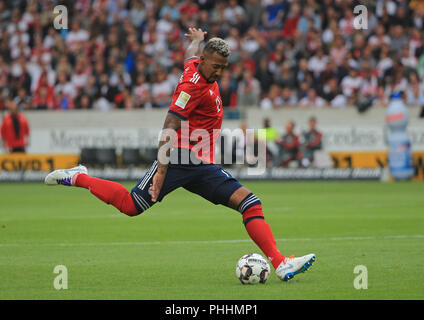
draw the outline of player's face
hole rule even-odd
[[[199,70],[209,83],[212,83],[218,80],[222,75],[223,71],[228,65],[228,57],[224,57],[214,51],[212,55],[207,53],[201,56],[200,59],[201,60],[199,66],[202,66]]]

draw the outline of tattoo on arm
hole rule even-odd
[[[189,46],[186,51],[185,55],[185,59],[187,59],[194,56],[200,56],[201,52],[200,48],[200,44],[202,41],[198,39],[194,39]]]
[[[169,163],[170,151],[173,145],[176,131],[181,127],[181,118],[171,113],[168,113],[161,133],[160,141],[158,147],[158,171],[166,172]]]

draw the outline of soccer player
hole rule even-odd
[[[322,134],[316,127],[317,119],[313,116],[309,118],[309,130],[302,133],[302,142],[300,148],[301,149],[299,158],[302,159],[302,166],[307,167],[314,163],[314,152],[318,150],[322,149]]]
[[[275,140],[276,143],[279,147],[279,152],[277,156],[273,159],[273,165],[277,167],[281,165],[281,166],[286,167],[292,161],[296,160],[300,163],[299,152],[300,144],[299,140],[299,136],[294,133],[295,122],[291,121],[287,121],[286,126],[286,133],[280,137]]]
[[[248,234],[268,258],[276,270],[276,274],[281,280],[288,281],[297,274],[306,271],[316,259],[314,254],[298,257],[285,257],[278,249],[270,226],[265,222],[260,199],[219,166],[215,164],[214,147],[219,135],[223,117],[222,103],[217,81],[228,64],[230,52],[228,44],[220,38],[211,38],[201,51],[200,46],[207,32],[191,27],[185,36],[192,41],[186,52],[183,73],[175,90],[164,124],[158,149],[158,157],[146,174],[130,192],[119,183],[89,176],[85,167],[81,165],[71,169],[63,169],[54,171],[45,178],[45,183],[49,185],[59,185],[74,186],[88,189],[91,193],[104,202],[112,205],[128,216],[136,216],[148,209],[174,190],[180,187],[197,194],[215,204],[220,204],[239,211]],[[196,130],[203,132],[201,140],[192,138]]]

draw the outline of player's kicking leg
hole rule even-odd
[[[270,226],[265,222],[261,203],[259,199],[245,187],[240,187],[231,195],[228,206],[239,211],[242,215],[245,227],[250,237],[266,255],[276,270],[277,276],[284,281],[288,281],[298,274],[307,271],[312,265],[316,258],[314,253],[299,257],[292,257],[287,258],[281,254],[277,248],[275,239],[272,233]]]
[[[268,258],[275,269],[277,275],[281,280],[286,281],[290,280],[296,275],[307,270],[315,260],[315,254],[310,254],[299,258],[291,257],[287,258],[281,254],[276,245],[276,242],[270,227],[266,222],[263,214],[261,202],[258,197],[244,187],[228,172],[216,165],[193,167],[192,170],[198,172],[195,181],[195,185],[187,184],[183,187],[191,192],[196,193],[215,204],[221,204],[236,210],[241,213],[244,225],[250,237]]]
[[[80,165],[70,169],[62,169],[56,170],[48,174],[45,179],[45,184],[50,185],[59,185],[81,187],[87,189],[100,200],[115,207],[123,213],[129,216],[137,216],[140,212],[136,208],[130,194],[126,188],[119,183],[92,177],[88,175],[88,169],[84,166]]]

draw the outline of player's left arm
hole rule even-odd
[[[185,60],[186,60],[194,56],[200,56],[201,52],[200,47],[200,43],[205,40],[204,39],[204,38],[207,33],[206,31],[202,31],[202,30],[203,29],[189,28],[189,32],[185,34],[185,37],[192,41],[191,42],[185,53]]]
[[[176,115],[172,113],[168,112],[165,120],[160,139],[158,147],[158,153],[157,157],[158,165],[157,171],[153,178],[152,187],[152,201],[156,202],[166,176],[170,155],[170,150],[173,145],[176,131],[181,127],[181,118]]]

